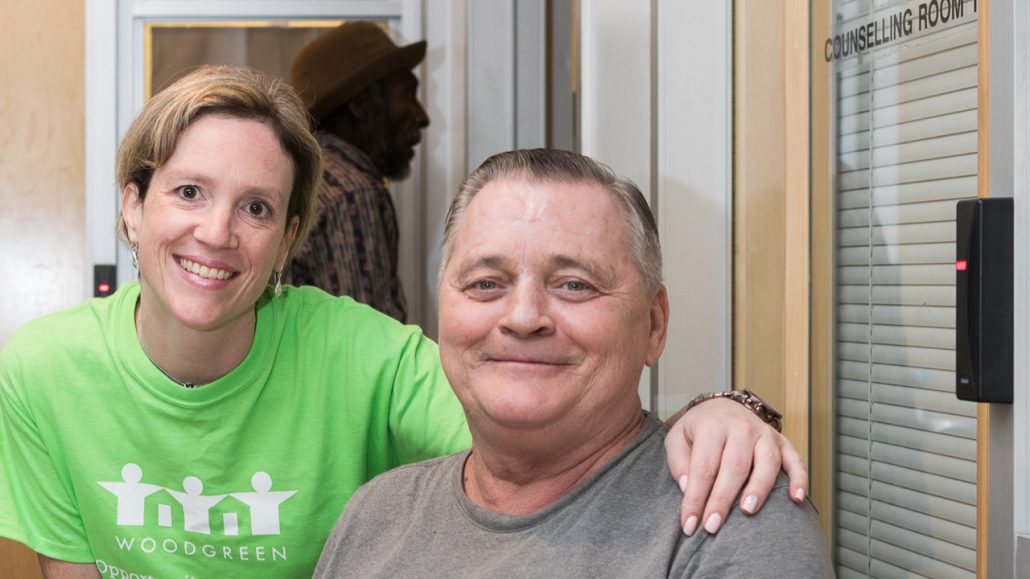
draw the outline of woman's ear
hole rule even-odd
[[[138,240],[138,231],[142,220],[143,204],[143,200],[138,187],[135,183],[129,183],[123,190],[121,198],[121,214],[126,227],[126,231],[128,238],[131,243],[136,243]]]

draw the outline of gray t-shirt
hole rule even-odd
[[[719,533],[711,536],[701,528],[690,538],[681,533],[678,514],[682,495],[667,469],[663,442],[665,429],[657,420],[648,416],[640,434],[601,469],[567,495],[541,511],[523,517],[493,513],[470,502],[462,488],[462,470],[469,451],[395,469],[362,486],[353,496],[325,546],[314,577],[550,577],[761,577],[798,578],[833,577],[815,509],[807,502],[799,507],[789,500],[786,478],[782,476],[759,514],[749,518],[734,508]]]

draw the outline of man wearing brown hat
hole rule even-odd
[[[406,304],[397,271],[398,228],[394,206],[384,180],[406,178],[422,130],[430,122],[417,97],[418,80],[411,71],[424,59],[426,44],[423,40],[400,48],[394,44],[379,23],[349,21],[321,35],[304,48],[291,65],[290,81],[304,100],[317,125],[317,135],[326,162],[317,207],[318,214],[308,238],[293,258],[287,278],[294,285],[313,285],[335,295],[348,295],[402,321],[406,321]]]

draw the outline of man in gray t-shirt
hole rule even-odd
[[[735,511],[723,521],[706,520],[703,530],[681,529],[675,514],[682,494],[665,467],[664,426],[642,410],[636,387],[643,367],[655,363],[664,348],[669,316],[667,293],[661,282],[661,255],[654,218],[638,188],[591,159],[563,151],[535,150],[504,153],[491,158],[466,179],[448,214],[440,282],[440,350],[444,369],[465,410],[474,443],[470,451],[394,470],[373,480],[354,494],[323,552],[315,577],[465,577],[729,577],[830,577],[832,573],[814,509],[807,502],[799,508],[791,503],[782,475],[762,511],[750,519]]]

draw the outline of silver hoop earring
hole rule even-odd
[[[276,297],[281,296],[282,292],[282,270],[278,271],[275,271],[273,275],[274,283],[274,294]]]
[[[138,243],[131,243],[130,245],[131,259],[132,265],[135,269],[139,270],[139,247]]]

